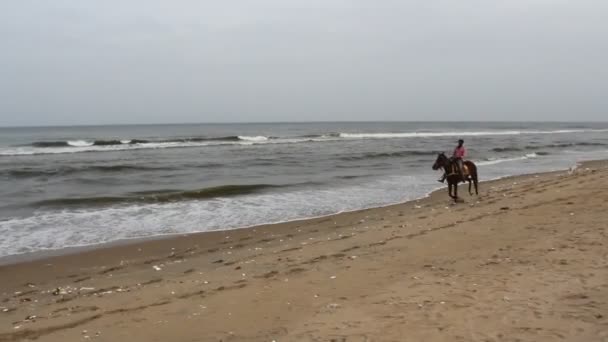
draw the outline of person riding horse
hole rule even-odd
[[[478,182],[479,180],[477,166],[472,161],[468,160],[464,161],[462,157],[466,156],[466,151],[461,140],[452,157],[450,158],[443,153],[439,153],[435,162],[432,166],[433,170],[443,169],[445,173],[444,177],[439,181],[447,180],[448,186],[448,195],[458,202],[460,199],[458,196],[458,184],[461,182],[469,182],[468,190],[469,194],[473,196],[472,187],[474,184],[475,190],[475,194],[478,194]],[[463,163],[459,166],[458,158]],[[466,172],[466,178],[462,174]]]
[[[458,146],[454,149],[453,154],[450,160],[452,162],[457,166],[457,171],[461,178],[464,183],[465,180],[463,164],[463,161],[466,156],[467,152],[464,146],[464,140],[460,139],[458,142]],[[442,177],[438,181],[442,183],[444,182],[448,175],[448,171],[446,168]]]

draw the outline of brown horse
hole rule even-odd
[[[458,199],[458,183],[468,181],[469,185],[469,193],[472,197],[471,185],[474,184],[475,188],[475,194],[478,195],[478,174],[476,165],[470,161],[463,161],[463,167],[464,181],[458,172],[456,163],[449,158],[444,153],[440,153],[437,158],[433,166],[433,170],[443,169],[447,174],[448,190],[450,198],[451,196],[456,202]]]

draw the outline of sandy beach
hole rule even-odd
[[[566,171],[506,178],[481,184],[480,197],[469,197],[461,186],[464,203],[452,204],[444,189],[418,201],[320,218],[238,230],[187,235],[101,248],[77,253],[0,266],[0,341],[268,341],[587,341],[608,341],[608,205],[608,162],[588,162],[571,172]]]

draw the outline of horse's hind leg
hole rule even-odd
[[[473,178],[473,181],[475,189],[475,194],[478,195],[479,195],[478,190],[478,176],[476,171]]]
[[[472,182],[470,178],[468,181],[468,191],[470,196],[472,196],[473,195],[472,190]]]

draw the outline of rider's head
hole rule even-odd
[[[458,141],[458,145],[461,146],[464,144],[464,140],[460,139]]]

